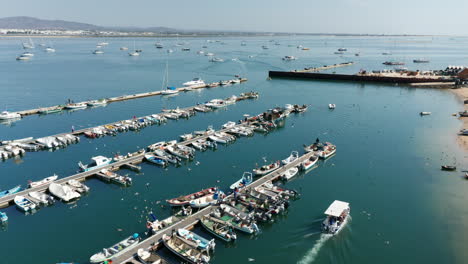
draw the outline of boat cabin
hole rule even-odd
[[[334,234],[338,233],[345,224],[346,224],[350,211],[349,203],[337,200],[335,200],[328,208],[324,213],[327,217],[322,224],[322,228],[325,233]]]

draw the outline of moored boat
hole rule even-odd
[[[253,178],[252,173],[248,172],[244,172],[241,178],[230,186],[231,191],[232,190],[239,189],[243,188],[247,186],[253,182]]]
[[[153,252],[149,250],[146,250],[142,248],[141,248],[137,250],[137,254],[136,254],[139,261],[143,264],[163,264],[168,263],[160,257],[160,256]]]
[[[87,102],[87,105],[90,106],[102,106],[107,104],[107,100],[105,99],[100,99],[98,100],[92,100]]]
[[[96,169],[107,165],[111,163],[112,163],[112,159],[102,156],[91,157],[92,162],[88,164],[84,165],[81,161],[77,164],[79,165],[81,171],[85,172],[87,171]]]
[[[334,235],[341,231],[344,227],[348,221],[350,210],[349,203],[341,201],[335,200],[328,208],[324,213],[327,217],[322,224],[322,231],[325,233]]]
[[[162,238],[164,244],[169,250],[182,259],[186,262],[193,264],[209,263],[210,258],[207,252],[199,250],[195,247],[186,243],[179,237],[175,235],[169,236],[164,234]]]
[[[125,176],[119,175],[116,173],[106,169],[102,169],[104,170],[99,171],[103,174],[108,178],[111,180],[109,181],[111,181],[124,186],[128,186],[132,185],[132,178],[128,176]]]
[[[17,119],[21,118],[21,115],[17,113],[13,112],[4,111],[0,113],[0,120],[2,120]]]
[[[298,173],[299,169],[297,167],[293,167],[289,169],[284,172],[281,176],[282,179],[286,180],[290,180],[292,178]]]
[[[145,154],[145,159],[150,162],[157,165],[162,166],[164,166],[163,167],[167,165],[167,160],[162,157],[150,154]]]
[[[72,180],[68,180],[67,183],[69,186],[77,192],[81,194],[89,192],[90,188],[84,184],[74,179],[70,179]]]
[[[8,190],[2,191],[0,193],[0,198],[3,197],[19,192],[21,189],[21,185],[18,185]]]
[[[52,182],[49,186],[48,188],[50,193],[65,202],[68,202],[78,198],[82,196],[77,192],[67,185],[63,185]]]
[[[272,172],[280,167],[281,165],[280,161],[278,161],[268,165],[265,165],[257,169],[254,169],[253,171],[256,176],[262,176]]]
[[[3,224],[7,223],[8,221],[8,217],[6,213],[2,212],[0,212],[0,223]]]
[[[78,109],[82,109],[87,108],[87,104],[84,102],[82,103],[71,103],[64,106],[65,109],[71,109],[69,110]]]
[[[55,175],[45,178],[42,180],[34,182],[30,181],[28,185],[29,188],[33,188],[49,184],[57,179],[59,177],[56,175]]]
[[[183,228],[181,228],[177,230],[177,234],[184,242],[197,248],[201,250],[208,251],[214,251],[215,247],[215,243],[214,239],[209,240],[195,233]]]
[[[34,192],[29,192],[28,195],[32,198],[37,201],[41,204],[45,205],[49,205],[54,203],[54,201],[53,197],[45,193],[41,192],[33,191]]]
[[[211,195],[215,193],[217,189],[216,187],[211,187],[192,194],[186,195],[171,199],[167,200],[167,204],[168,203],[172,206],[180,206],[189,205],[192,200],[208,195]]]
[[[326,159],[330,157],[336,153],[336,146],[328,142],[326,142],[321,146],[319,146],[319,150],[317,153],[317,155],[319,158]]]
[[[225,222],[217,219],[208,215],[206,215],[201,217],[200,222],[201,224],[205,229],[216,237],[226,242],[230,242],[235,240],[237,239],[237,235],[236,234],[233,230],[232,226],[231,226]]]
[[[90,262],[93,263],[100,263],[105,261],[116,257],[131,249],[132,248],[136,247],[140,241],[141,240],[139,234],[135,233],[114,245],[108,248],[104,248],[102,251],[97,253],[92,256],[91,255]]]
[[[14,202],[19,209],[25,212],[29,212],[35,209],[36,208],[36,204],[26,197],[19,195],[14,197]]]
[[[318,161],[318,157],[316,157],[315,155],[311,157],[305,161],[301,163],[301,169],[304,170],[308,170],[314,166],[317,162]]]
[[[456,166],[448,165],[442,165],[441,168],[441,170],[451,171],[455,171],[456,170]]]
[[[292,162],[293,162],[299,158],[299,155],[297,151],[292,151],[290,155],[286,159],[282,160],[282,164],[286,165]]]
[[[183,83],[183,86],[197,86],[201,85],[199,86],[205,85],[205,82],[199,78],[195,78],[191,81],[190,81]]]
[[[215,192],[211,194],[207,194],[198,198],[192,199],[189,203],[191,207],[196,208],[203,208],[210,205],[216,204],[225,197],[225,194],[217,188]]]

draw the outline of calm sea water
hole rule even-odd
[[[9,224],[0,233],[0,251],[3,264],[32,263],[55,263],[63,260],[85,263],[92,254],[135,232],[144,232],[146,212],[151,210],[160,218],[169,216],[170,210],[163,204],[166,199],[216,185],[226,188],[254,165],[285,158],[293,150],[302,150],[302,146],[319,138],[336,144],[339,152],[314,170],[291,181],[286,186],[300,191],[303,198],[292,203],[288,214],[265,226],[261,235],[254,237],[241,236],[235,245],[226,246],[219,242],[212,263],[245,263],[253,260],[258,263],[468,263],[468,255],[464,246],[468,241],[467,183],[459,173],[440,172],[440,165],[456,163],[460,168],[467,165],[466,154],[456,145],[454,135],[461,123],[450,115],[461,108],[461,103],[448,91],[370,84],[280,80],[267,80],[267,70],[286,70],[351,61],[357,64],[335,71],[352,73],[362,69],[384,69],[384,60],[403,60],[409,69],[436,69],[465,64],[468,50],[468,38],[388,38],[362,37],[358,38],[306,37],[275,38],[281,45],[276,45],[267,38],[251,38],[222,38],[223,43],[207,43],[204,38],[183,39],[192,51],[181,52],[174,39],[106,39],[110,43],[103,55],[90,54],[99,39],[50,39],[57,52],[49,55],[37,49],[30,62],[16,62],[15,57],[22,52],[19,38],[0,38],[0,108],[14,111],[64,103],[69,98],[76,101],[156,90],[160,90],[166,62],[169,66],[170,84],[176,86],[197,76],[210,81],[229,79],[238,74],[248,78],[248,82],[238,85],[192,92],[169,98],[153,97],[111,104],[104,107],[44,116],[31,116],[9,125],[0,125],[0,140],[28,137],[39,137],[105,123],[158,112],[165,107],[183,107],[252,90],[260,92],[260,100],[238,102],[224,110],[198,115],[188,120],[171,121],[164,125],[93,140],[83,138],[81,143],[51,152],[28,153],[22,158],[0,162],[0,190],[56,174],[64,177],[76,173],[78,161],[88,161],[89,157],[134,151],[157,141],[175,139],[181,134],[241,119],[243,114],[256,114],[273,107],[289,103],[312,105],[305,114],[291,116],[284,127],[270,134],[241,139],[229,146],[197,154],[195,160],[181,167],[162,169],[145,163],[140,174],[124,171],[134,178],[134,185],[128,189],[94,180],[87,181],[92,191],[73,205],[57,204],[26,216],[13,206],[4,210],[10,217]],[[321,236],[320,229],[324,211],[335,198],[350,202],[352,219],[344,231],[332,238]],[[226,62],[212,64],[205,56],[195,54],[203,45]],[[132,49],[134,41],[137,48],[144,50],[140,57],[134,58],[119,50],[122,45]],[[171,55],[154,47],[156,40],[175,50]],[[410,63],[414,58],[428,58],[432,63],[420,65]],[[285,62],[280,59],[287,54],[299,57],[297,61]],[[344,46],[350,51],[341,57],[332,53]],[[419,117],[419,111],[432,111],[432,116]],[[327,109],[329,102],[338,105],[334,112]],[[295,47],[300,44],[311,49],[303,52]],[[381,52],[392,52],[392,56],[382,56]],[[261,45],[268,45],[270,49],[262,50]],[[239,45],[244,39],[248,46]]]

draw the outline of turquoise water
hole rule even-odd
[[[30,62],[18,62],[13,59],[21,52],[19,39],[0,38],[0,85],[2,92],[0,107],[13,111],[63,103],[69,98],[76,101],[156,90],[160,89],[167,60],[169,66],[170,84],[176,86],[195,77],[201,77],[207,81],[230,79],[237,73],[250,80],[243,84],[191,92],[174,97],[152,97],[111,104],[104,107],[44,116],[31,116],[9,125],[0,125],[0,140],[28,137],[40,137],[76,129],[158,112],[165,107],[183,107],[252,90],[260,92],[260,99],[240,102],[224,110],[198,115],[188,120],[170,121],[164,125],[93,140],[84,139],[78,144],[52,152],[27,153],[22,159],[13,159],[0,163],[0,190],[56,174],[66,176],[77,172],[77,161],[87,161],[91,156],[131,152],[157,141],[175,139],[181,134],[241,119],[243,114],[256,114],[273,107],[291,103],[312,105],[307,113],[290,116],[284,127],[268,135],[241,139],[229,146],[197,154],[195,160],[179,168],[163,169],[143,163],[141,174],[123,170],[135,179],[133,187],[124,188],[94,180],[87,181],[92,191],[73,205],[58,204],[26,216],[14,207],[5,209],[11,220],[0,234],[2,263],[55,263],[63,260],[85,263],[93,253],[135,232],[144,232],[146,212],[151,210],[160,218],[167,217],[171,210],[163,205],[166,199],[215,185],[226,188],[246,171],[266,161],[282,159],[318,137],[337,145],[338,153],[314,170],[291,181],[286,186],[300,191],[303,198],[292,203],[288,214],[265,226],[261,235],[251,238],[242,235],[235,245],[225,246],[219,241],[212,263],[245,263],[250,257],[257,263],[435,263],[467,263],[468,259],[464,246],[468,241],[467,231],[466,184],[459,173],[440,172],[440,164],[455,163],[460,167],[467,167],[466,154],[456,144],[454,135],[461,123],[450,115],[462,108],[461,103],[448,91],[367,84],[279,80],[267,80],[267,71],[296,69],[354,60],[356,64],[336,71],[355,72],[361,69],[384,69],[384,60],[404,60],[410,69],[437,69],[452,65],[463,65],[468,47],[467,38],[350,38],[316,37],[274,38],[282,45],[276,46],[266,38],[223,38],[224,43],[208,43],[202,38],[187,39],[192,51],[183,53],[178,47],[172,55],[154,48],[155,39],[136,39],[136,47],[144,50],[140,57],[134,58],[119,50],[120,46],[133,47],[133,39],[110,39],[103,55],[90,54],[98,39],[52,39],[56,54],[47,54],[38,50]],[[350,202],[352,220],[338,236],[331,238],[320,235],[320,226],[324,211],[335,198]],[[195,54],[205,44],[208,50],[227,61],[212,64],[205,56]],[[339,47],[349,48],[349,54],[341,57],[332,53]],[[414,65],[410,62],[416,58],[429,58],[430,64]],[[286,55],[298,56],[298,61],[285,62],[280,59]],[[420,117],[419,111],[432,111],[432,116]],[[295,49],[300,44],[311,49],[307,52]],[[332,112],[326,106],[334,102],[338,107]],[[163,39],[164,44],[173,45],[177,40]],[[392,56],[381,56],[384,51],[392,51]],[[262,50],[261,45],[268,45],[270,49]],[[246,39],[247,47],[239,46]]]

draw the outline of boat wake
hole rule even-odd
[[[322,234],[313,247],[303,256],[301,260],[296,263],[299,264],[308,264],[313,262],[318,254],[320,250],[327,240],[331,238],[333,236],[330,234]]]

